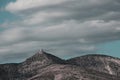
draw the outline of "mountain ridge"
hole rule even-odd
[[[102,72],[109,73],[110,74],[119,75],[120,76],[119,72],[120,74],[120,67],[119,69],[120,65],[120,59],[118,58],[116,58],[111,56],[98,54],[87,54],[89,55],[85,55],[83,56],[77,57],[67,60],[70,64],[77,65],[82,67],[91,69],[96,70]]]
[[[66,60],[64,60],[51,54],[46,52],[42,50],[40,51],[39,51],[34,55],[29,58],[28,58],[23,62],[19,63],[5,64],[0,64],[0,80],[119,80],[120,78],[120,74],[119,76],[120,70],[120,59],[111,56],[98,54],[91,54],[78,57],[73,58]]]

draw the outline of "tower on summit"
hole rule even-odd
[[[43,48],[42,50],[41,48],[39,51],[39,54],[43,54],[44,52]]]

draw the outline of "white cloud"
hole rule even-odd
[[[68,5],[70,8],[70,6],[74,7],[75,6],[80,6],[78,7],[82,6],[85,7],[85,6],[89,7],[90,6],[95,6],[102,5],[113,1],[111,0],[99,0],[101,1],[97,0],[85,0],[87,1],[82,0],[78,1],[80,0],[43,0],[45,1],[41,0],[28,0],[30,1],[22,0],[16,0],[15,2],[11,2],[6,6],[6,10],[7,10],[11,12],[17,12],[29,9],[33,8],[42,7],[53,5],[60,5],[68,3],[72,5]]]
[[[39,24],[46,21],[47,20],[52,20],[52,18],[62,17],[68,14],[60,12],[55,12],[47,11],[49,12],[45,11],[47,12],[38,12],[35,14],[28,16],[23,22],[24,24],[31,25]]]
[[[10,11],[11,12],[15,12],[24,10],[38,7],[47,6],[52,5],[56,5],[66,1],[67,0],[28,0],[30,1],[22,0],[17,0],[16,2],[12,2],[10,3],[6,6],[6,10]]]
[[[9,54],[26,53],[26,54],[33,50],[34,51],[40,48],[48,49],[52,49],[55,55],[61,56],[62,57],[66,55],[73,56],[78,52],[75,51],[78,51],[82,53],[92,53],[96,52],[97,48],[94,46],[97,44],[110,41],[116,40],[120,39],[120,35],[119,37],[120,31],[118,30],[120,27],[120,22],[118,21],[112,21],[106,22],[102,20],[97,20],[81,22],[74,20],[69,20],[71,21],[66,21],[61,24],[47,27],[47,26],[42,28],[40,27],[28,28],[30,27],[18,27],[10,29],[3,31],[1,35],[0,36],[1,40],[0,41],[0,45],[5,45],[3,46],[5,47],[1,46],[0,52],[4,53],[4,55]],[[65,52],[69,52],[69,54],[67,53],[61,53],[62,49]],[[74,54],[72,53],[75,52]]]
[[[71,39],[71,40],[73,39],[84,39],[84,41],[82,40],[83,41],[79,40],[81,41],[79,42],[87,42],[87,38],[90,43],[95,41],[96,39],[101,42],[108,38],[109,40],[109,37],[114,36],[118,36],[118,38],[120,37],[116,34],[119,34],[119,31],[116,29],[118,29],[120,24],[119,21],[113,21],[105,22],[100,20],[86,21],[81,23],[81,22],[73,20],[69,20],[71,21],[66,21],[61,24],[56,25],[47,27],[47,26],[42,28],[40,27],[28,28],[30,27],[19,27],[10,29],[3,32],[2,33],[1,35],[2,39],[6,39],[2,41],[8,40],[6,41],[10,42],[8,41],[21,40],[25,40],[29,38],[32,38],[29,40],[42,40],[46,41],[51,40],[58,40]],[[99,39],[100,37],[100,41]],[[114,38],[113,39],[114,41]]]
[[[19,16],[21,18],[16,21],[8,21],[0,25],[3,28],[5,28],[5,30],[0,32],[0,54],[1,56],[8,55],[16,56],[20,54],[22,55],[31,53],[30,54],[40,48],[48,49],[49,50],[56,55],[63,57],[69,57],[78,55],[80,53],[95,53],[97,49],[96,46],[98,44],[111,41],[118,40],[120,39],[120,20],[118,16],[120,15],[120,9],[119,11],[120,4],[118,0],[85,0],[54,0],[27,0],[29,1],[23,0],[16,0],[15,2],[11,2],[6,5],[5,10],[6,10],[13,13],[13,15]]]

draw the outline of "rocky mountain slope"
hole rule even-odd
[[[73,58],[66,61],[73,65],[75,65],[89,69],[95,70],[101,72],[108,73],[108,74],[120,76],[120,59],[105,55],[94,54],[90,55],[92,54],[88,55],[87,55],[79,57]]]
[[[29,58],[24,61],[24,62],[16,64],[1,64],[0,67],[0,80],[120,80],[120,59],[109,56],[103,55],[87,55],[74,58],[67,60],[63,60],[55,56],[45,52],[43,50],[36,53],[36,54]]]

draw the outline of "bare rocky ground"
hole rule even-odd
[[[0,80],[120,80],[120,59],[109,56],[103,55],[94,54],[82,56],[74,58],[67,60],[63,60],[55,56],[50,54],[43,51],[39,51],[41,52],[37,52],[36,54],[29,58],[25,61],[21,63],[15,64],[17,63],[5,64],[1,64],[0,67]]]

